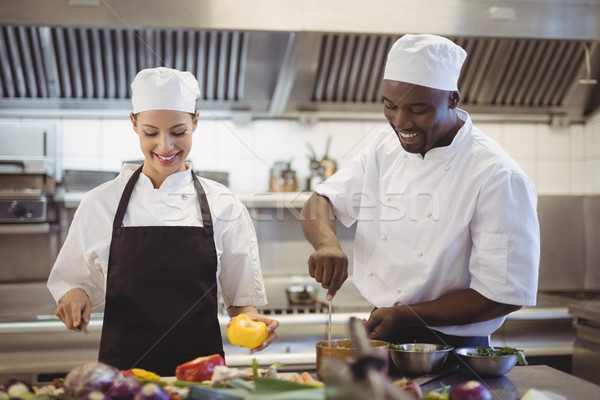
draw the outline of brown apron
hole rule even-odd
[[[219,353],[223,356],[223,346],[217,314],[217,259],[213,236],[212,220],[205,193],[197,177],[191,171],[200,206],[203,220],[203,227],[187,226],[144,226],[124,227],[122,223],[132,192],[141,172],[142,166],[132,176],[125,187],[115,216],[109,257],[105,309],[99,355],[98,360],[121,369],[142,368],[164,376],[174,376],[176,366],[197,357]]]

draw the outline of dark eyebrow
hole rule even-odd
[[[155,129],[159,129],[158,127],[148,124],[142,124],[143,126]],[[177,124],[169,128],[170,129],[176,128],[183,125],[186,125],[186,123],[179,123],[181,124]]]
[[[428,106],[429,103],[423,102],[419,103],[413,103],[406,105],[411,107],[420,106]],[[396,103],[384,96],[382,96],[383,100],[386,101],[391,102],[389,103],[398,104]]]

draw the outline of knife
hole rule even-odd
[[[436,373],[425,374],[415,378],[413,380],[417,385],[422,386],[439,378],[447,375],[459,369],[459,364],[455,364],[440,371]]]

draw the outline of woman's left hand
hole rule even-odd
[[[272,343],[277,337],[276,329],[278,328],[279,324],[277,320],[269,318],[258,313],[255,307],[235,307],[233,306],[228,308],[228,314],[232,317],[228,324],[228,328],[236,316],[242,313],[247,315],[251,319],[256,321],[260,321],[265,323],[267,327],[267,338],[263,341],[261,345],[251,349],[251,352],[255,352],[260,351],[264,349]]]

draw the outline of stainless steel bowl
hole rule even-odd
[[[453,347],[444,345],[419,343],[394,345],[395,348],[390,347],[389,352],[392,360],[400,372],[410,375],[421,375],[429,373],[441,367],[444,363]]]
[[[455,352],[468,368],[478,375],[483,376],[501,376],[506,374],[513,368],[517,361],[517,355],[509,355],[499,356],[495,361],[493,356],[477,356],[477,348],[473,347],[464,347],[456,350]],[[495,348],[498,350],[501,348]]]

